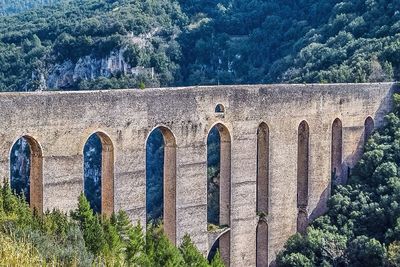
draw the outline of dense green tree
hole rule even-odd
[[[186,266],[201,267],[205,267],[209,266],[207,261],[194,245],[190,239],[189,235],[185,235],[179,249],[180,249],[183,258],[186,264]]]
[[[174,246],[163,233],[162,227],[158,226],[151,226],[147,228],[146,237],[146,248],[145,250],[150,262],[150,266],[161,267],[166,266],[170,267],[177,266],[184,266],[185,261],[179,251],[179,249]]]
[[[187,235],[184,240],[181,248],[176,248],[163,233],[162,226],[148,225],[145,235],[140,224],[133,226],[128,216],[123,210],[107,218],[95,213],[90,207],[89,202],[82,193],[78,200],[78,207],[69,216],[57,210],[45,212],[42,216],[37,216],[28,206],[25,199],[14,194],[7,183],[0,187],[0,239],[6,238],[16,246],[26,245],[38,255],[42,264],[66,266],[159,266],[223,266],[221,259],[217,256],[210,265],[207,261],[195,247]],[[15,262],[6,262],[6,266],[16,264]]]
[[[80,194],[78,201],[78,207],[76,211],[72,213],[73,218],[79,222],[80,227],[82,230],[84,239],[86,244],[88,248],[93,254],[98,255],[102,252],[104,252],[107,240],[105,238],[105,234],[103,229],[101,225],[100,218],[96,216],[90,206],[89,202],[83,194]]]
[[[384,266],[385,262],[385,247],[380,244],[380,242],[375,239],[371,239],[366,236],[360,236],[355,239],[351,241],[348,247],[347,255],[348,261],[349,259],[348,265],[358,267],[371,266]]]

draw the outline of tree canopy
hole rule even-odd
[[[20,0],[15,6],[16,11],[9,11],[11,1],[3,0],[0,10],[4,14],[0,19],[0,90],[9,91],[61,89],[65,90],[76,89],[139,88],[161,86],[216,84],[302,82],[371,82],[399,80],[399,67],[400,1],[372,0],[364,1],[342,0],[205,0],[177,1],[157,0],[153,1],[105,0],[60,0],[56,1],[34,0]]]

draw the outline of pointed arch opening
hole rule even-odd
[[[256,192],[257,196],[257,212],[259,216],[264,216],[268,214],[269,190],[269,128],[266,123],[261,123],[258,128],[257,135],[257,188]]]
[[[218,122],[210,131],[207,138],[207,221],[211,232],[215,227],[220,230],[220,229],[229,228],[230,224],[231,190],[231,137],[227,128],[222,124]],[[223,235],[221,235],[212,247],[219,250],[224,263],[229,266],[230,252],[230,230]]]
[[[366,144],[368,140],[371,136],[373,132],[375,127],[373,118],[369,116],[368,116],[365,121],[364,124],[364,144]]]
[[[260,220],[257,227],[256,248],[256,252],[257,262],[256,266],[268,266],[268,227],[265,221],[269,211],[269,128],[267,124],[263,122],[259,126],[257,132],[257,187],[256,191],[257,199],[256,207],[257,209],[257,214]]]
[[[256,262],[256,266],[259,267],[267,267],[268,265],[268,224],[264,221],[261,220],[258,224],[257,227],[256,239],[257,245],[256,250],[257,248]]]
[[[331,152],[331,167],[332,181],[331,181],[333,185],[336,185],[341,183],[342,168],[342,160],[343,146],[342,127],[342,123],[340,119],[336,118],[333,123],[332,126]]]
[[[10,187],[18,194],[23,194],[32,209],[36,210],[39,214],[43,212],[43,159],[41,146],[33,137],[25,135],[17,140],[12,146],[10,154]]]
[[[92,209],[96,212],[109,216],[114,212],[114,149],[113,144],[109,136],[102,132],[95,132],[87,140],[84,147],[84,193],[90,204]]]
[[[300,233],[304,232],[307,225],[307,217],[308,195],[309,166],[309,127],[307,121],[302,121],[298,128],[298,143],[297,166],[297,204],[298,212],[297,229]]]
[[[166,235],[172,243],[176,244],[176,140],[172,132],[166,127],[161,126],[154,129],[150,134],[146,142],[146,215],[148,223],[158,224],[162,223]]]

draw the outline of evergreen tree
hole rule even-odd
[[[149,259],[147,256],[145,249],[146,244],[144,237],[142,228],[140,224],[137,224],[134,228],[130,228],[129,235],[129,239],[127,245],[126,251],[127,259],[128,264],[132,265],[143,266],[148,266],[149,264]]]
[[[208,262],[195,246],[188,235],[186,234],[183,238],[182,244],[181,244],[179,249],[186,264],[186,266],[201,267],[206,267],[208,266]]]
[[[116,229],[122,241],[127,242],[129,241],[129,237],[130,233],[132,230],[132,225],[128,216],[126,212],[121,210],[115,215],[114,213],[111,218],[113,220],[115,220]]]
[[[170,267],[177,266],[184,266],[185,262],[182,256],[179,252],[179,249],[174,246],[163,233],[162,226],[155,227],[151,225],[147,230],[146,235],[146,253],[149,258],[149,262],[150,266],[161,267],[166,266]]]
[[[107,258],[111,258],[113,259],[115,263],[120,263],[122,264],[124,260],[124,245],[117,230],[116,224],[115,226],[110,219],[104,217],[102,220],[102,224],[104,231],[104,238],[106,242],[106,245],[104,250],[103,251]]]
[[[82,192],[78,200],[78,207],[76,211],[72,213],[73,219],[77,220],[83,233],[84,239],[87,246],[90,251],[95,255],[100,255],[104,250],[106,243],[104,236],[104,232],[102,227],[98,216],[95,216],[93,211],[90,207],[90,204]]]
[[[2,195],[3,209],[6,214],[13,214],[17,212],[18,210],[19,203],[18,202],[18,198],[14,195],[8,182],[9,181],[6,181],[2,188]]]

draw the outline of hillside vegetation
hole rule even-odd
[[[125,213],[121,211],[110,218],[106,218],[95,214],[84,196],[80,195],[78,208],[69,216],[56,210],[39,216],[32,212],[23,198],[13,194],[10,188],[7,184],[0,189],[0,266],[135,266],[204,266],[224,267],[218,253],[210,264],[193,244],[188,236],[184,237],[182,244],[177,249],[164,235],[161,227],[149,225],[145,234],[140,225],[133,226]]]
[[[386,116],[386,126],[374,133],[365,146],[365,151],[361,159],[352,171],[348,184],[336,187],[328,203],[329,210],[327,214],[315,220],[304,236],[297,234],[289,239],[284,250],[278,257],[278,266],[357,266],[361,267],[370,266],[400,266],[400,179],[399,175],[400,167],[400,95],[395,95],[395,110]]]
[[[390,81],[399,79],[400,57],[400,0],[393,0],[218,0],[212,1],[194,0],[188,1],[146,0],[142,1],[120,0],[63,0],[47,2],[43,0],[19,1],[15,6],[38,7],[17,14],[0,17],[0,91],[13,91],[63,89],[97,89],[130,87],[137,88],[177,85],[296,82],[351,82]],[[4,0],[0,12],[14,13],[6,10],[11,6],[11,1]]]
[[[256,83],[295,82],[350,82],[389,81],[399,78],[400,28],[400,1],[384,0],[274,0],[240,0],[210,1],[210,5],[203,5],[203,1],[185,1],[184,10],[190,14],[191,22],[181,43],[184,49],[185,72],[183,76],[188,83]]]
[[[33,8],[40,7],[47,5],[52,5],[58,3],[63,0],[0,0],[0,15],[8,15],[22,12]]]
[[[166,0],[127,1],[89,0],[63,1],[59,4],[35,9],[15,15],[0,17],[0,89],[12,91],[46,89],[78,89],[120,87],[138,87],[141,81],[147,81],[150,87],[171,84],[179,71],[176,61],[180,54],[179,44],[175,40],[179,34],[186,17],[180,10],[178,3]]]

